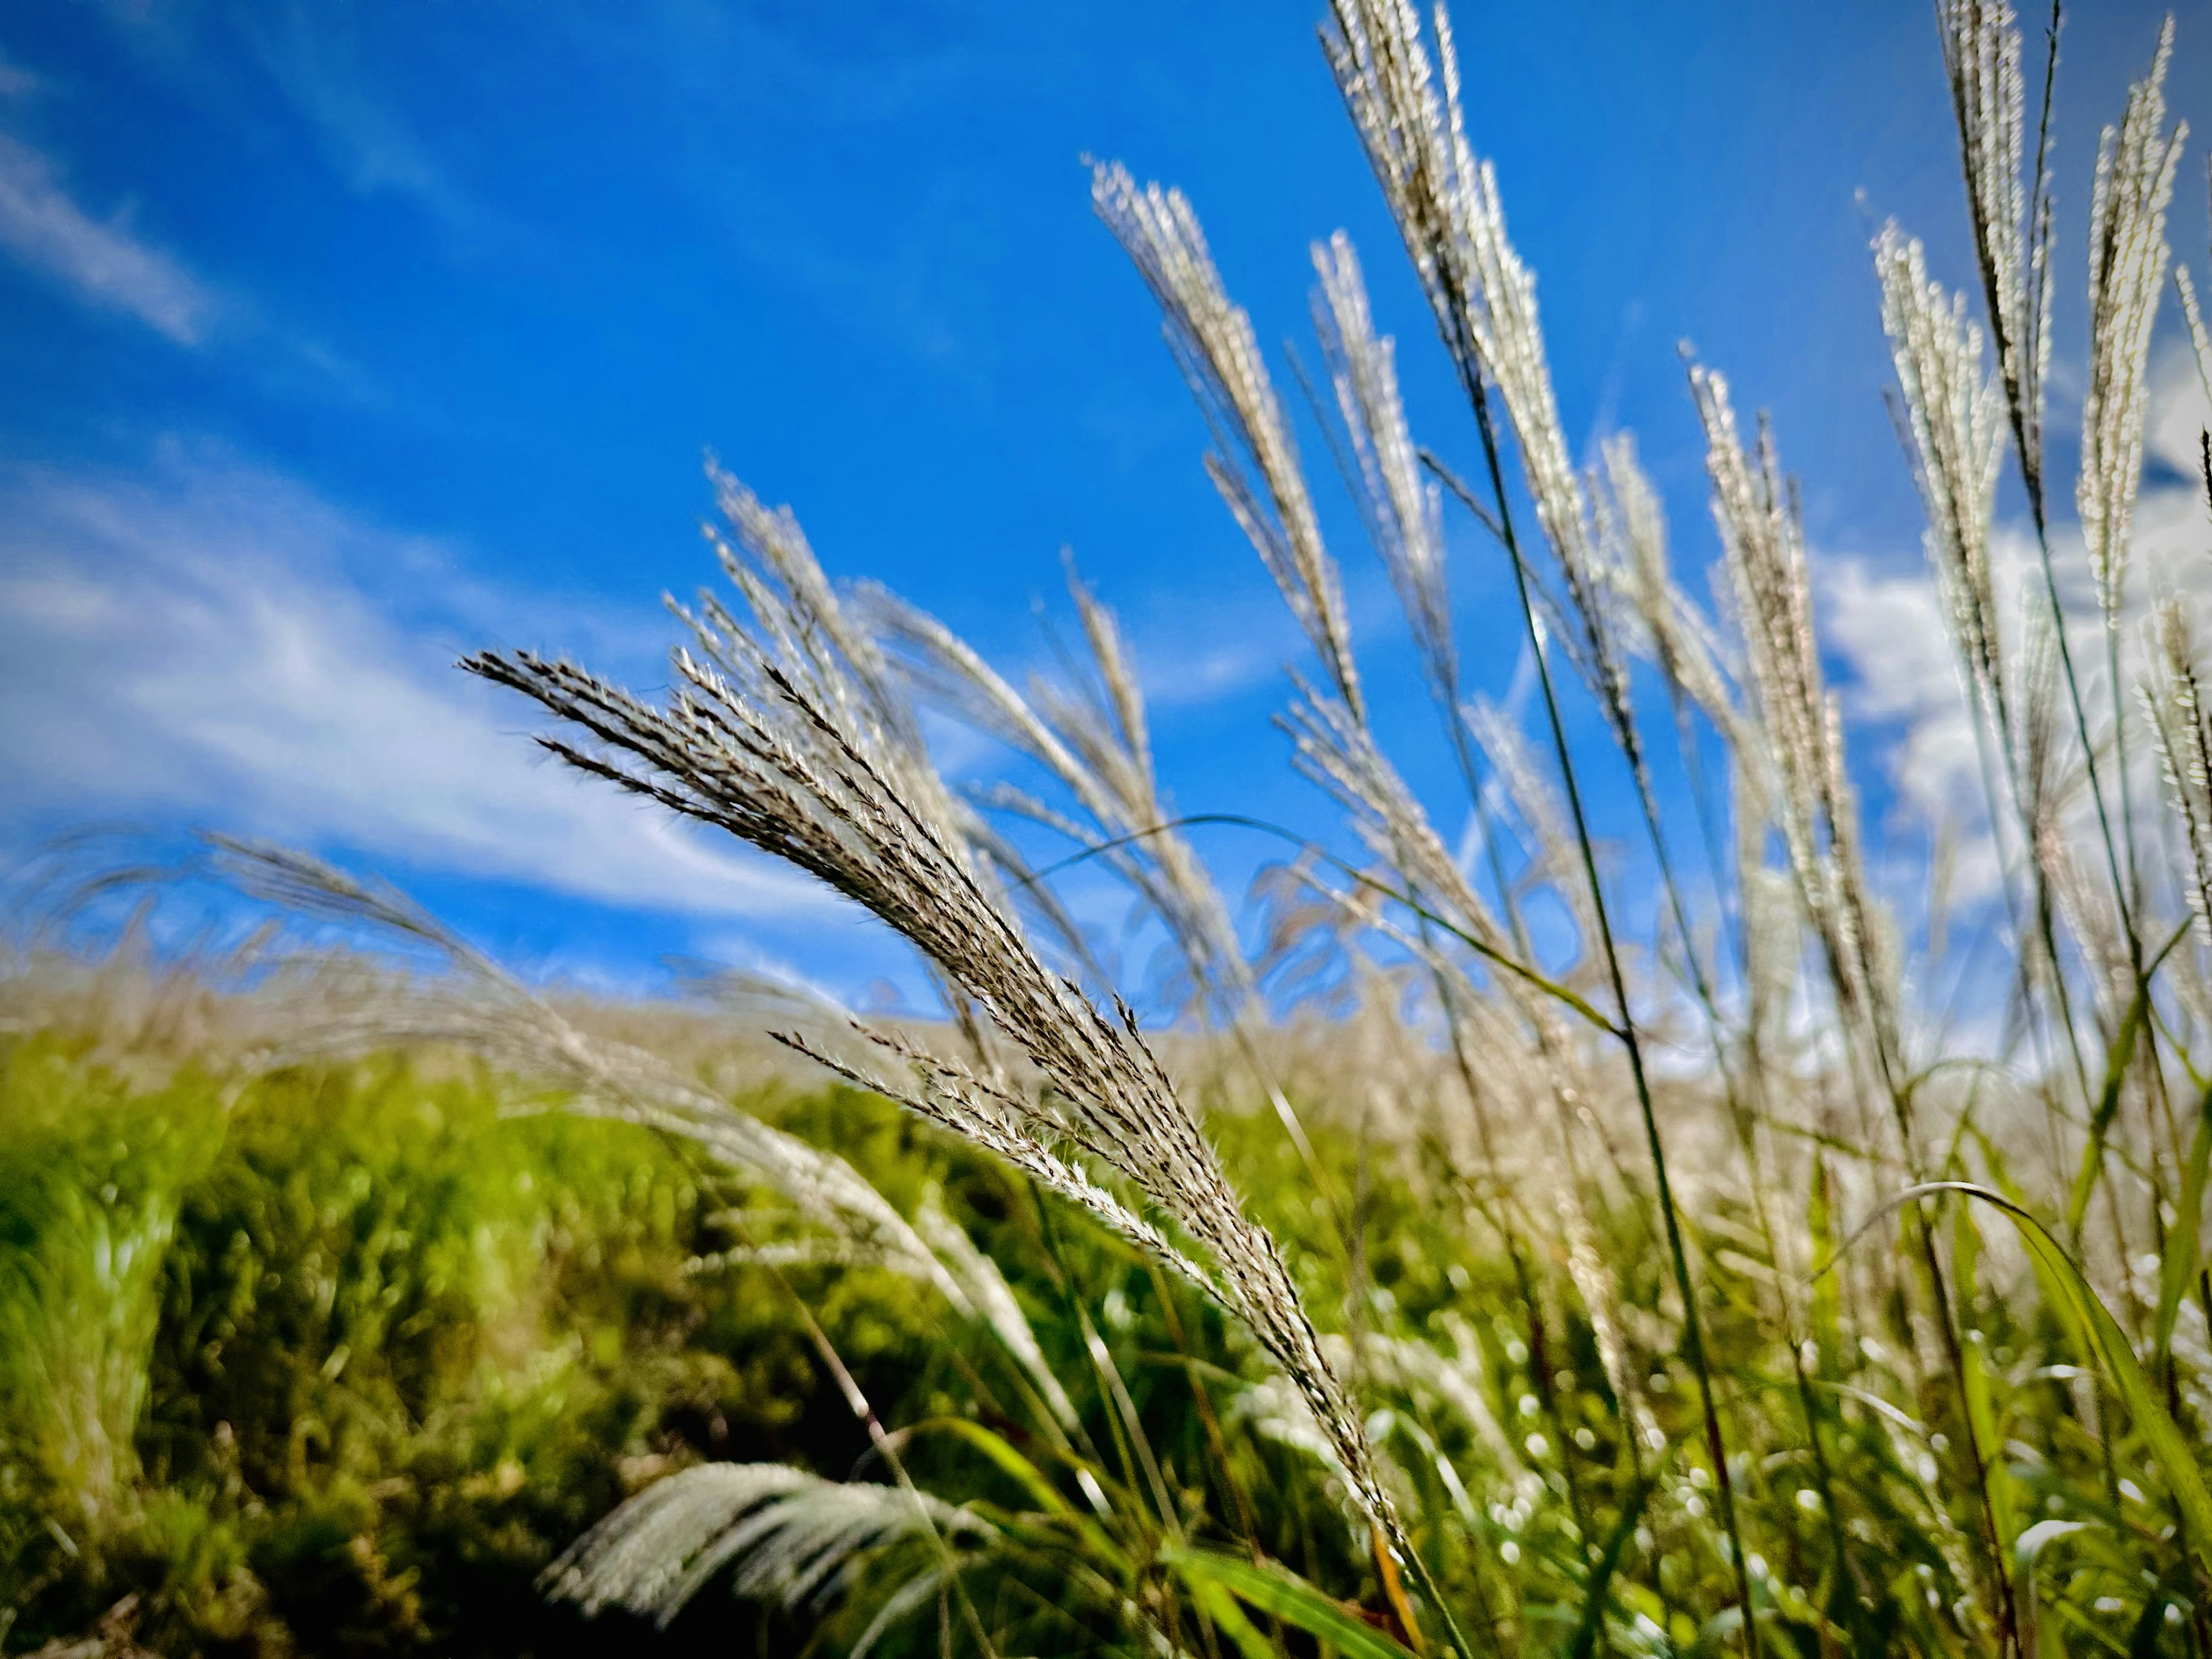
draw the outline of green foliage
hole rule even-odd
[[[1276,1616],[1291,1627],[1322,1639],[1350,1659],[1407,1659],[1408,1648],[1278,1564],[1260,1565],[1218,1552],[1179,1549],[1167,1554],[1168,1565],[1194,1584],[1221,1586],[1265,1613]]]
[[[520,1653],[557,1650],[574,1616],[547,1607],[532,1581],[555,1554],[642,1480],[697,1458],[751,1455],[848,1471],[866,1442],[826,1389],[788,1298],[757,1271],[693,1276],[686,1264],[721,1243],[708,1218],[747,1197],[742,1185],[640,1129],[556,1115],[503,1118],[501,1091],[482,1076],[433,1076],[396,1059],[225,1084],[191,1070],[143,1091],[50,1036],[0,1046],[0,1605],[9,1651],[85,1626],[126,1593],[139,1594],[138,1639],[167,1653]],[[824,1304],[849,1365],[888,1401],[934,1399],[933,1315],[883,1273],[841,1273]],[[878,1137],[896,1158],[901,1126],[874,1103],[823,1101],[807,1111]],[[720,1627],[754,1619],[724,1604]]]
[[[0,1097],[8,1102],[7,1132],[0,1139],[0,1492],[15,1504],[46,1503],[53,1526],[65,1534],[102,1529],[125,1498],[137,1472],[134,1433],[145,1403],[164,1268],[183,1189],[207,1160],[219,1133],[221,1109],[207,1081],[190,1076],[161,1093],[137,1097],[118,1080],[80,1063],[60,1042],[45,1038],[0,1050]]]
[[[1611,1386],[1591,1323],[1547,1266],[1532,1306],[1486,1213],[1501,1200],[1443,1178],[1421,1147],[1379,1149],[1315,1117],[1320,1166],[1363,1198],[1366,1250],[1346,1261],[1284,1139],[1265,1117],[1216,1114],[1214,1136],[1317,1306],[1364,1309],[1359,1383],[1434,1589],[1392,1590],[1328,1464],[1285,1421],[1251,1344],[1213,1308],[1089,1224],[880,1103],[845,1091],[751,1103],[784,1127],[836,1147],[909,1212],[931,1191],[995,1261],[1082,1420],[1060,1437],[1002,1344],[913,1282],[871,1267],[702,1266],[730,1245],[729,1212],[765,1221],[764,1197],[678,1142],[557,1113],[506,1115],[497,1079],[393,1056],[239,1080],[191,1070],[143,1087],[48,1034],[0,1048],[0,1213],[6,1224],[0,1590],[11,1652],[89,1626],[133,1594],[139,1642],[173,1654],[546,1654],[612,1634],[657,1652],[861,1641],[879,1655],[971,1647],[984,1627],[1000,1654],[1137,1650],[1136,1618],[1221,1654],[1436,1650],[1437,1593],[1479,1651],[1643,1654],[1707,1650],[1732,1627],[1733,1577],[1714,1514],[1688,1373],[1655,1358],[1644,1432]],[[1808,1288],[1805,1352],[1792,1356],[1759,1312],[1765,1279],[1744,1219],[1720,1203],[1693,1232],[1737,1447],[1734,1470],[1769,1638],[1806,1652],[1979,1651],[1953,1605],[1976,1594],[1966,1494],[1946,1486],[1942,1449],[1970,1414],[2013,1540],[2022,1629],[2039,1651],[2188,1652],[2195,1492],[2188,1441],[2049,1234],[2028,1227],[2033,1275],[1991,1276],[1970,1206],[1954,1200],[1944,1235],[1972,1355],[1966,1405],[1916,1382],[1906,1329],[1885,1330],[1824,1273]],[[796,1605],[700,1595],[663,1631],[614,1610],[591,1626],[538,1582],[551,1560],[634,1492],[697,1461],[793,1464],[832,1480],[889,1478],[799,1314],[803,1302],[884,1424],[915,1483],[973,1516],[951,1577],[918,1540],[859,1554]],[[1630,1307],[1661,1305],[1664,1261],[1634,1194],[1593,1216]],[[2105,1418],[2084,1419],[2075,1370],[2112,1372]],[[1838,1247],[1816,1179],[1811,1231],[1824,1254]]]

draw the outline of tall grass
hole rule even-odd
[[[2212,738],[2180,577],[2130,559],[2154,319],[2171,276],[2199,345],[2207,338],[2164,225],[2184,133],[2164,113],[2169,25],[2100,148],[2091,203],[2079,514],[2095,612],[2067,612],[2044,444],[2059,215],[2047,165],[2057,15],[2032,122],[2027,48],[2007,7],[1943,0],[1935,19],[1958,128],[1981,303],[1944,289],[1904,228],[1875,237],[1869,285],[1898,371],[1893,405],[1978,755],[2003,971],[1969,1027],[1931,1005],[1954,917],[1900,910],[1861,816],[1850,741],[1820,653],[1812,554],[1771,423],[1745,419],[1721,370],[1689,364],[1722,572],[1711,604],[1683,585],[1632,437],[1609,434],[1586,465],[1568,445],[1529,270],[1469,134],[1449,21],[1391,0],[1335,0],[1322,45],[1468,405],[1465,429],[1416,442],[1348,240],[1317,243],[1316,313],[1329,394],[1312,411],[1399,598],[1486,853],[1470,869],[1376,738],[1334,553],[1285,398],[1182,195],[1099,166],[1093,203],[1161,307],[1166,340],[1214,435],[1206,467],[1312,647],[1284,721],[1294,765],[1346,813],[1353,854],[1224,811],[1177,818],[1154,774],[1140,682],[1105,605],[1074,581],[1091,663],[1025,690],[895,595],[832,585],[793,517],[719,473],[724,598],[684,605],[672,694],[648,702],[562,659],[491,651],[465,664],[558,717],[544,744],[567,763],[785,859],[866,908],[912,945],[945,994],[944,1023],[871,1024],[810,1000],[775,1002],[779,1041],[1004,1171],[1000,1226],[906,1193],[642,1048],[597,1037],[394,896],[298,855],[218,842],[209,869],[256,896],[394,944],[429,976],[318,989],[268,1063],[331,1052],[456,1043],[572,1109],[689,1143],[774,1197],[702,1264],[767,1275],[868,1451],[847,1472],[720,1457],[648,1486],[550,1565],[550,1595],[669,1622],[717,1579],[859,1651],[1271,1653],[2207,1653],[2212,1281],[2205,1268]],[[1444,568],[1446,511],[1467,512],[1508,562],[1540,720],[1534,740],[1467,687]],[[902,1279],[961,1382],[917,1418],[866,1385],[817,1301],[844,1271]],[[1090,859],[1118,873],[1170,941],[1185,1030],[1149,1034],[1105,979],[1051,878]],[[1287,838],[1254,947],[1192,844],[1208,822]],[[1039,766],[1047,793],[953,788],[923,742],[929,710],[974,723]],[[1995,539],[2009,451],[2044,579],[2022,605],[2000,592]],[[1621,779],[1650,876],[1626,892],[1599,855],[1596,777]],[[1271,1018],[1316,971],[1340,1005],[1327,1028]],[[2154,620],[2139,651],[2128,617],[2146,583]],[[1532,903],[1571,919],[1570,943],[1530,924]],[[1609,742],[1572,741],[1581,698]],[[1040,869],[1037,828],[1067,843]]]

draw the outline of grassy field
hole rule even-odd
[[[618,1576],[593,1625],[542,1575],[592,1524],[682,1471],[775,1463],[896,1499],[897,1476],[837,1376],[843,1368],[915,1486],[939,1498],[963,1597],[999,1654],[1144,1650],[1159,1635],[1204,1653],[1432,1650],[1440,1632],[1383,1562],[1328,1438],[1237,1322],[1081,1212],[911,1114],[855,1091],[763,1081],[760,1041],[707,1015],[569,1008],[580,1029],[653,1036],[732,1108],[838,1154],[902,1216],[929,1218],[951,1297],[793,1203],[793,1188],[710,1154],[696,1138],[576,1115],[574,1099],[439,1047],[289,1066],[252,1065],[235,1009],[187,979],[150,1000],[202,1018],[95,1018],[81,974],[71,996],[29,997],[0,1052],[0,1597],[10,1651],[90,1630],[112,1607],[155,1653],[544,1655],[613,1639],[653,1651],[848,1651],[890,1606],[878,1653],[981,1646],[950,1595],[899,1596],[937,1565],[907,1516],[746,1540],[766,1564],[742,1596],[725,1588],[746,1550],[685,1600]],[[1438,1056],[1398,1054],[1371,1015],[1325,1033],[1345,1075],[1389,1078],[1404,1115],[1341,1109],[1350,1089],[1287,1039],[1273,1058],[1325,1086],[1298,1099],[1316,1162],[1304,1166],[1267,1105],[1193,1044],[1180,1056],[1218,1152],[1330,1328],[1324,1349],[1359,1393],[1378,1466],[1460,1618],[1510,1652],[1686,1652],[1731,1645],[1731,1571],[1647,1188],[1612,1170],[1569,1198],[1533,1144],[1500,1155],[1509,1181],[1470,1176],[1461,1113],[1406,1104],[1444,1091]],[[1755,1211],[1691,1156],[1689,1229],[1769,1640],[1802,1652],[1972,1652],[1976,1499],[1941,1470],[1956,1410],[1911,1312],[1896,1229],[1804,1293],[1802,1353],[1775,1338],[1778,1284]],[[2028,1611],[2040,1651],[2191,1652],[2189,1571],[2150,1450],[2092,1382],[2078,1337],[2002,1230],[1985,1242],[1962,1208],[1946,1240]],[[734,1522],[710,1506],[694,1528],[647,1536],[666,1577]],[[1829,1176],[1787,1195],[1820,1250],[1836,1243]],[[1264,1562],[1306,1602],[1208,1570]],[[1352,1256],[1313,1170],[1355,1210]],[[1017,1311],[994,1317],[977,1286],[996,1278]],[[1597,1121],[1601,1138],[1634,1131],[1615,1101]],[[1662,1109],[1685,1118],[1712,1104],[1678,1091]],[[2176,1366],[2201,1412],[2199,1358]]]
[[[89,1626],[125,1595],[136,1595],[137,1640],[157,1653],[549,1653],[571,1650],[579,1620],[532,1583],[554,1555],[641,1484],[704,1458],[784,1461],[842,1479],[868,1448],[800,1327],[793,1295],[805,1295],[855,1376],[896,1421],[966,1409],[976,1396],[945,1344],[943,1316],[884,1272],[700,1268],[730,1242],[722,1218],[754,1200],[745,1179],[648,1130],[556,1114],[502,1117],[516,1094],[477,1068],[390,1055],[245,1079],[160,1053],[104,1062],[88,1034],[52,1029],[0,1042],[0,1607],[11,1652]],[[923,1139],[886,1104],[842,1091],[751,1103],[797,1130],[832,1142],[909,1204],[928,1182],[1003,1217],[1010,1195],[975,1158]],[[755,1632],[791,1627],[711,1596],[653,1650],[750,1650]],[[149,1060],[174,1073],[149,1083]]]
[[[1024,1446],[1056,1484],[1082,1492],[1040,1447],[1035,1384],[988,1327],[882,1267],[813,1261],[803,1244],[757,1263],[726,1259],[737,1241],[789,1234],[806,1218],[684,1139],[549,1109],[542,1091],[434,1051],[252,1073],[176,1050],[173,1030],[101,1032],[44,1005],[35,1030],[0,1039],[0,1603],[10,1651],[89,1628],[125,1596],[137,1641],[157,1653],[554,1653],[586,1638],[582,1618],[535,1583],[554,1557],[633,1491],[704,1461],[787,1463],[835,1480],[884,1478],[881,1463],[807,1332],[811,1316],[884,1423],[916,1431],[904,1460],[917,1480],[983,1514],[1015,1514],[1030,1496],[1000,1461]],[[1270,1555],[1375,1597],[1374,1572],[1325,1466],[1271,1417],[1263,1367],[1208,1304],[951,1138],[851,1090],[753,1087],[741,1106],[843,1157],[904,1211],[937,1206],[999,1262],[1053,1372],[1067,1377],[1085,1449],[1149,1447],[1187,1535],[1252,1528]],[[1369,1299],[1391,1328],[1433,1328],[1439,1313],[1510,1297],[1474,1243],[1462,1196],[1409,1182],[1415,1148],[1365,1146],[1316,1126],[1330,1164],[1367,1185]],[[1052,1613],[1049,1553],[976,1565],[1006,1651],[1077,1651],[1109,1636],[1119,1610],[1061,1592]],[[594,1635],[663,1651],[787,1651],[823,1610],[703,1595],[660,1632],[616,1609]],[[1273,1121],[1232,1112],[1216,1129],[1289,1240],[1325,1240]],[[1516,1328],[1468,1328],[1468,1382],[1509,1421],[1530,1378]],[[1588,1330],[1561,1329],[1549,1407],[1605,1425]],[[1109,1452],[1092,1468],[1123,1528],[1158,1533],[1132,1468]],[[692,1064],[709,1073],[722,1043],[757,1070],[757,1042],[678,1018]],[[1343,1294],[1342,1266],[1297,1249],[1317,1293]],[[1428,1430],[1463,1455],[1473,1428],[1445,1407]],[[934,1651],[933,1620],[881,1650]],[[827,1630],[850,1638],[858,1625],[830,1597]],[[962,1437],[987,1427],[1008,1443],[980,1449]],[[1087,1357],[1095,1334],[1115,1382]]]

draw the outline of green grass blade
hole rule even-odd
[[[1657,1475],[1656,1468],[1638,1481],[1625,1502],[1587,1582],[1583,1615],[1568,1650],[1570,1659],[1589,1659],[1601,1631],[1612,1581],[1629,1540],[1632,1538]]]
[[[2201,1221],[2209,1166],[2212,1162],[2212,1089],[2200,1097],[2197,1125],[2184,1170],[2175,1224],[2166,1235],[2161,1274],[2161,1287],[2155,1328],[2154,1363],[2162,1366],[2168,1358],[2180,1306],[2202,1261]]]
[[[2156,1659],[2167,1609],[2172,1602],[2172,1592],[2162,1584],[2155,1589],[2147,1600],[2131,1631],[2127,1650],[2128,1659]]]
[[[1185,1576],[1184,1582],[1198,1609],[1221,1633],[1228,1637],[1243,1659],[1281,1659],[1278,1648],[1246,1615],[1234,1595],[1221,1583],[1208,1577]]]
[[[968,1443],[997,1468],[1018,1483],[1042,1511],[1060,1516],[1073,1514],[1073,1509],[1037,1466],[995,1431],[969,1419],[947,1417],[926,1419],[906,1431],[911,1433],[933,1431],[949,1433]]]
[[[2148,1018],[2148,996],[2140,989],[2128,1008],[2119,1030],[2107,1048],[2104,1085],[2091,1118],[2087,1141],[2069,1196],[2066,1218],[2069,1233],[2079,1234],[2103,1165],[2106,1142],[2117,1114],[2125,1074],[2132,1060],[2135,1046]]]
[[[2008,1548],[2019,1530],[2008,1466],[2002,1450],[2003,1441],[1986,1353],[1980,1344],[1969,1340],[1962,1345],[1960,1354],[1961,1377],[1968,1418],[1980,1462],[1976,1475],[1987,1493],[1998,1548]],[[1954,1294],[1962,1316],[1973,1306],[1982,1242],[1968,1205],[1954,1208],[1953,1221]]]
[[[2152,977],[2192,924],[2184,924],[2146,968],[2121,1024],[2107,1048],[2104,1083],[2092,1116],[2087,1140],[2069,1200],[2066,1220],[2068,1233],[2078,1236],[2103,1164],[2106,1144],[2117,1114],[2127,1071],[2133,1062],[2135,1049],[2150,1017],[2149,988]]]
[[[1364,1620],[1358,1613],[1328,1595],[1279,1563],[1260,1564],[1215,1551],[1179,1547],[1163,1550],[1160,1559],[1189,1585],[1217,1585],[1288,1625],[1333,1646],[1349,1659],[1416,1659],[1410,1650]]]
[[[1006,1439],[981,1424],[968,1419],[948,1417],[927,1419],[915,1429],[949,1433],[968,1443],[998,1469],[1018,1484],[1042,1511],[1072,1527],[1100,1559],[1117,1571],[1127,1571],[1130,1565],[1127,1555],[1103,1528],[1068,1504],[1041,1469]]]
[[[1810,1320],[1820,1361],[1814,1369],[1824,1376],[1835,1374],[1843,1350],[1841,1294],[1837,1278],[1824,1272],[1815,1276],[1811,1299]],[[1830,1261],[1836,1248],[1835,1221],[1832,1188],[1826,1159],[1817,1147],[1810,1162],[1808,1224],[1814,1261],[1825,1264]]]
[[[1993,1189],[1965,1182],[1937,1182],[1909,1188],[1884,1204],[1855,1237],[1862,1237],[1874,1220],[1901,1206],[1936,1192],[1955,1192],[1992,1206],[2013,1219],[2032,1257],[2044,1270],[2042,1283],[2059,1291],[2060,1310],[2075,1328],[2085,1352],[2100,1365],[2128,1408],[2175,1499],[2186,1541],[2209,1571],[2212,1571],[2212,1495],[2188,1437],[2167,1412],[2156,1387],[2136,1356],[2124,1333],[2077,1267],[2046,1227],[2024,1206]]]

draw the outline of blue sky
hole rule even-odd
[[[1162,771],[1185,810],[1237,809],[1326,831],[1327,807],[1289,775],[1269,723],[1299,639],[1199,467],[1204,430],[1168,359],[1142,288],[1087,208],[1086,153],[1185,188],[1262,339],[1305,338],[1309,243],[1343,227],[1364,252],[1384,326],[1399,334],[1417,437],[1464,459],[1468,426],[1319,56],[1311,4],[692,3],[217,4],[194,0],[40,0],[0,15],[0,858],[90,821],[266,833],[390,875],[507,957],[538,970],[636,985],[670,954],[787,963],[857,998],[898,962],[866,924],[786,874],[538,763],[528,712],[449,671],[457,653],[485,642],[567,650],[651,687],[671,633],[656,599],[704,581],[702,450],[799,515],[832,574],[885,580],[1016,670],[1041,659],[1032,604],[1055,600],[1062,545],[1125,620],[1154,700]],[[1667,494],[1681,564],[1700,569],[1715,554],[1675,343],[1685,338],[1774,419],[1839,599],[1835,670],[1889,736],[1860,755],[1875,808],[1911,848],[1913,741],[1938,690],[1899,688],[1922,659],[1894,654],[1918,580],[1917,512],[1879,394],[1887,377],[1866,240],[1887,214],[1927,238],[1939,274],[1967,275],[1948,114],[1925,0],[1840,6],[1462,6],[1471,137],[1497,162],[1514,236],[1534,269],[1570,434],[1633,427]],[[2069,22],[2060,105],[2060,385],[2053,428],[2063,430],[2094,137],[2148,58],[2160,11],[2112,3]],[[1340,501],[1328,520],[1384,732],[1447,825],[1461,815],[1384,582]],[[1480,688],[1504,693],[1516,659],[1496,555],[1462,541],[1462,647]],[[2212,121],[2212,14],[2185,11],[2170,99]],[[2203,152],[2191,149],[2173,220],[2175,247],[2204,269]],[[1234,891],[1271,850],[1221,836],[1206,843]],[[1084,912],[1111,927],[1116,902],[1078,882]],[[981,776],[992,758],[956,743],[949,769]]]

